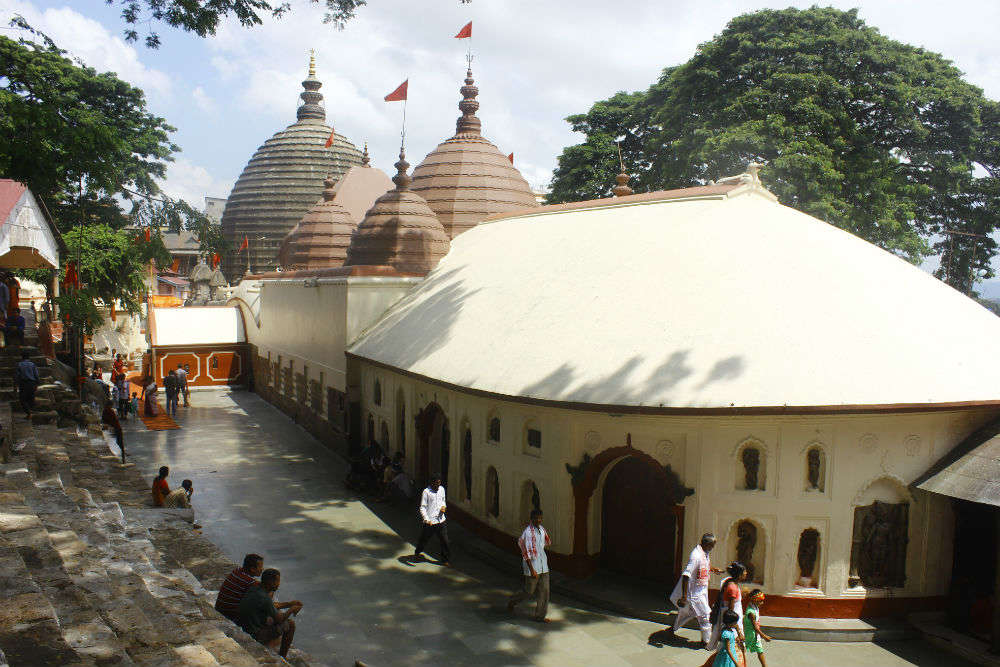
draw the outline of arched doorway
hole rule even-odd
[[[450,457],[450,429],[448,420],[440,406],[435,403],[431,403],[421,410],[416,417],[416,424],[418,440],[417,465],[416,470],[419,484],[425,484],[432,473],[436,472],[440,473],[445,487],[449,490],[448,468]]]
[[[601,565],[605,568],[632,576],[668,584],[674,581],[677,567],[676,555],[683,508],[676,505],[670,487],[665,483],[662,469],[637,456],[627,456],[615,463],[608,473],[603,486],[602,505]]]

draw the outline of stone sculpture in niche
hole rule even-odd
[[[737,535],[738,539],[736,551],[736,559],[746,567],[747,575],[746,580],[752,582],[756,582],[754,567],[752,562],[753,554],[757,540],[757,528],[751,521],[741,521],[737,527]]]
[[[744,467],[745,483],[744,489],[753,490],[758,489],[759,477],[760,453],[758,449],[754,447],[746,447],[742,453],[742,462]]]
[[[811,490],[820,490],[821,455],[819,449],[813,448],[807,452],[807,474],[808,488]]]
[[[809,528],[801,532],[797,556],[800,577],[797,583],[801,586],[809,588],[813,588],[817,586],[816,578],[814,576],[819,550],[819,532],[815,529]]]
[[[850,584],[855,585],[860,584],[868,588],[903,587],[906,578],[905,567],[908,538],[908,503],[893,504],[875,501],[871,505],[855,508],[854,537],[852,544],[851,573]]]

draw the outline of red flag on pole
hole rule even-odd
[[[331,132],[326,142],[325,146],[326,148],[330,148],[334,142],[335,140],[335,130],[331,127]]]
[[[243,250],[248,248],[248,239],[247,235],[244,235],[244,238],[237,252],[242,252]]]
[[[407,100],[408,82],[408,78],[392,92],[384,97],[386,102],[399,101],[403,101]]]
[[[509,161],[513,164],[514,162],[514,153],[512,152],[507,156]]]
[[[465,25],[455,36],[456,39],[461,39],[470,38],[472,33],[472,23],[471,21]]]

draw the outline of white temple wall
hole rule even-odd
[[[763,588],[768,594],[828,598],[933,596],[945,594],[950,574],[953,524],[949,499],[908,488],[908,484],[995,412],[990,410],[914,413],[789,416],[669,416],[615,415],[502,401],[450,389],[358,360],[363,423],[373,416],[377,439],[386,423],[391,453],[398,448],[397,403],[401,395],[406,405],[406,464],[410,473],[417,474],[417,436],[412,415],[434,401],[444,410],[451,431],[449,477],[445,482],[450,502],[484,523],[515,537],[520,531],[525,510],[524,486],[529,480],[537,486],[555,551],[567,555],[573,552],[575,499],[573,483],[565,464],[578,467],[585,453],[592,458],[631,439],[631,446],[676,471],[684,485],[696,489],[684,502],[684,556],[703,532],[712,531],[719,537],[715,560],[718,566],[736,557],[735,525],[747,519],[758,528],[753,560],[762,562]],[[875,500],[909,503],[905,586],[887,591],[848,586],[855,509]],[[800,586],[797,557],[800,536],[808,527],[820,532],[820,545],[813,586]],[[601,492],[606,468],[589,502],[587,552],[595,555],[601,548]],[[747,491],[740,454],[748,445],[759,448],[761,489]],[[462,440],[466,423],[472,433],[472,498],[467,500],[462,485]],[[496,518],[487,512],[487,473],[492,466],[500,480],[500,513]],[[820,488],[809,489],[807,455],[810,449],[820,449]],[[527,446],[525,434],[529,425],[543,433],[540,451]],[[501,419],[501,439],[495,443],[488,438],[489,422],[495,415]],[[381,406],[372,403],[375,380],[381,384]]]

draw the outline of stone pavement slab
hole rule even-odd
[[[152,432],[129,425],[126,436],[129,455],[150,481],[160,465],[170,465],[172,485],[187,477],[194,481],[194,512],[206,535],[232,560],[254,551],[265,556],[265,566],[282,570],[282,584],[277,599],[300,599],[306,606],[298,618],[295,645],[330,664],[349,667],[357,657],[372,667],[470,665],[474,667],[546,665],[579,667],[701,665],[708,653],[679,646],[653,646],[648,640],[664,626],[597,610],[556,595],[550,605],[552,625],[533,624],[524,606],[513,619],[504,612],[506,598],[519,584],[519,573],[500,571],[457,549],[450,569],[428,562],[407,565],[399,559],[411,552],[417,528],[414,510],[367,504],[342,486],[346,463],[252,392],[216,390],[196,393],[193,407],[178,410],[179,430]],[[865,643],[775,641],[767,646],[769,666],[824,667],[967,667],[971,664],[916,639],[903,642]],[[680,635],[694,642],[697,633],[685,629]]]

